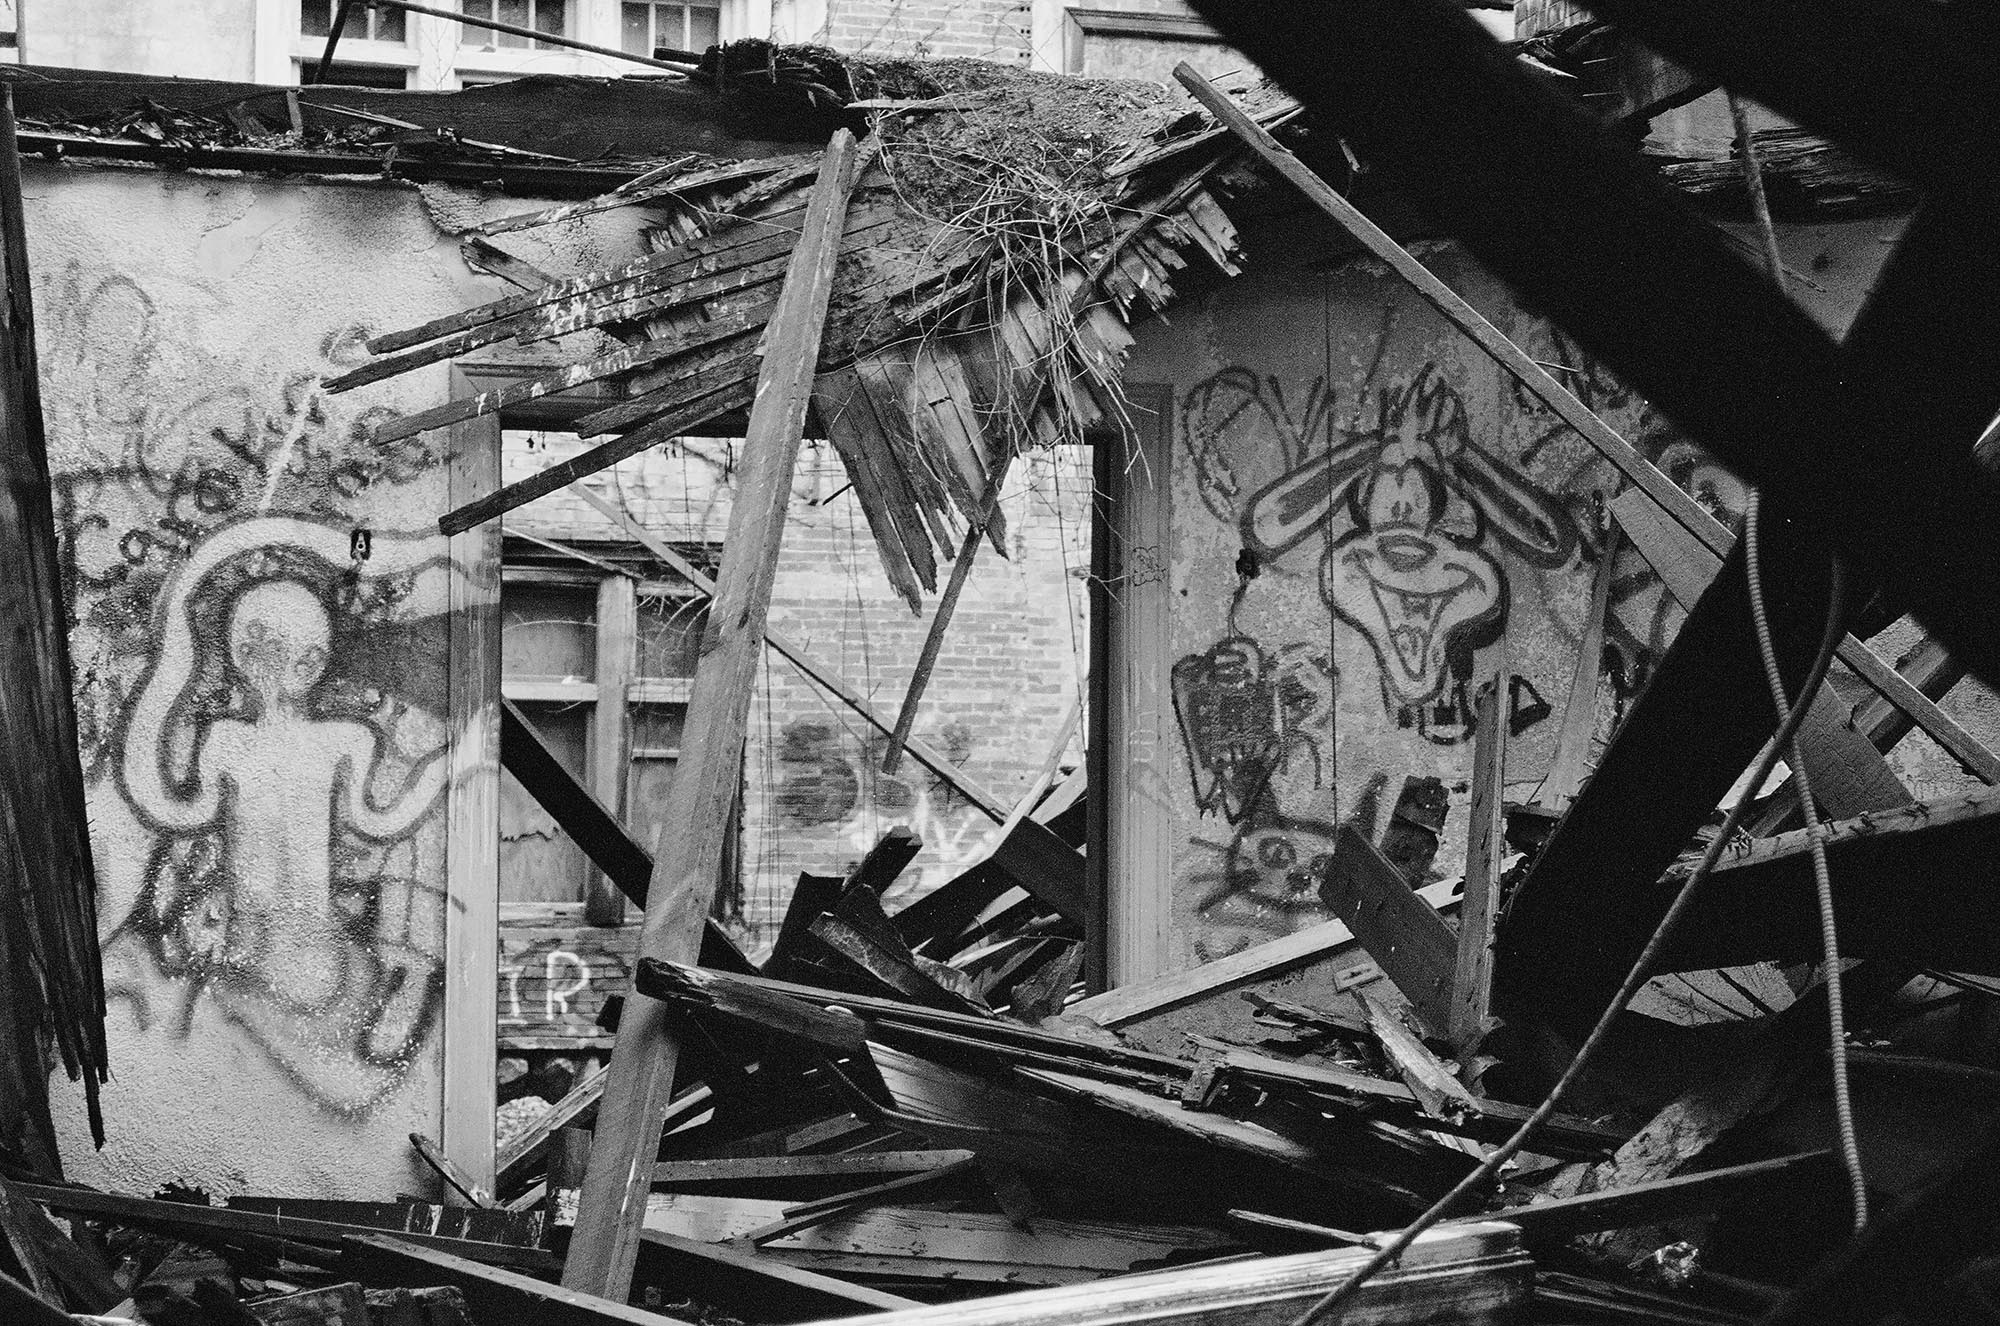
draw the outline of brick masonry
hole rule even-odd
[[[1007,561],[984,546],[952,622],[915,729],[1005,804],[1020,795],[1038,772],[1081,680],[1087,643],[1085,570],[1088,566],[1089,455],[1081,448],[1035,453],[1018,465],[1002,503],[1007,522]],[[736,928],[752,950],[770,941],[799,872],[839,873],[858,860],[882,833],[900,824],[911,827],[926,844],[889,899],[891,908],[951,877],[986,848],[995,825],[912,760],[891,776],[880,772],[881,737],[852,711],[826,698],[787,663],[768,652],[752,697],[742,833],[743,907]],[[891,590],[837,454],[810,441],[800,456],[773,595],[770,624],[839,672],[892,722],[920,651],[934,603],[916,617]],[[735,442],[692,438],[625,463],[583,484],[622,506],[650,530],[676,543],[721,543],[728,516]],[[623,537],[599,512],[568,491],[543,499],[509,519],[511,529],[580,542]],[[576,447],[573,438],[517,433],[508,435],[505,478],[539,468]],[[1064,762],[1081,761],[1081,743],[1072,736]]]

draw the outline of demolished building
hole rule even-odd
[[[1745,772],[1778,723],[1756,663],[1736,532],[1749,490],[1580,334],[1539,315],[1380,175],[1360,133],[1261,84],[1191,104],[1165,90],[747,46],[717,48],[686,82],[611,91],[563,79],[443,97],[173,89],[58,76],[15,82],[32,264],[118,1079],[107,1106],[112,1188],[198,1178],[228,1205],[182,1211],[81,1189],[21,1188],[52,1211],[263,1257],[248,1279],[305,1289],[309,1266],[381,1287],[455,1285],[475,1312],[616,1320],[624,1298],[780,1321],[828,1317],[1034,1285],[1098,1293],[980,1304],[996,1321],[1131,1310],[1118,1295],[1252,1295],[1243,1320],[1289,1320],[1371,1258],[1357,1251],[1230,1271],[1235,1253],[1381,1240],[1495,1158],[1577,1051],[1684,879],[1714,874],[1633,1002],[1609,1065],[1546,1120],[1479,1223],[1440,1227],[1377,1286],[1449,1321],[1587,1309],[1645,1320],[1744,1320],[1837,1237],[1817,1219],[1773,1235],[1774,1205],[1840,1206],[1821,1101],[1825,986],[1797,797]],[[1991,1070],[1934,1044],[1985,992],[1983,927],[1962,914],[1999,765],[1974,736],[1991,698],[1884,600],[1859,608],[1797,739],[1830,833],[1856,1011],[1916,1026],[1928,1057],[1854,1058],[1870,1129],[1905,1165],[1871,1176],[1884,1194],[1919,1193],[1979,1144],[1979,1093],[1913,1123],[1912,1091]],[[1007,758],[983,766],[910,730],[930,672],[911,630],[867,690],[770,604],[796,466],[731,460],[726,538],[667,528],[612,465],[704,432],[798,438],[808,414],[852,490],[829,495],[869,533],[871,599],[953,641],[966,569],[1010,551],[1006,474],[1089,444],[1088,688],[1060,647],[959,681],[1041,698],[990,713]],[[757,658],[770,652],[868,729],[867,776],[902,755],[995,830],[920,890],[891,887],[928,845],[906,833],[819,862],[744,956],[702,896],[723,874]],[[495,1156],[495,1063],[507,986],[498,934],[503,797],[529,798],[574,848],[523,867],[576,878],[572,932],[646,911],[613,945],[617,1051]],[[1827,334],[1844,333],[1909,222],[1911,192],[1819,145],[1769,156],[1786,289]],[[1780,528],[1772,614],[1795,695],[1828,593]],[[1938,858],[1967,863],[1964,883],[1893,911],[1863,881]],[[643,630],[643,595],[678,671],[608,670],[618,620]],[[405,1206],[372,1235],[359,1203],[430,1183],[433,1169],[479,1214]],[[537,594],[586,586],[590,642],[534,636]],[[1060,560],[1010,611],[1070,630],[1078,619]],[[576,435],[501,466],[508,421]],[[1698,199],[1741,175],[1697,160],[1662,171]],[[591,523],[519,523],[569,483]],[[1595,1277],[1647,1259],[1671,1303]],[[507,652],[567,659],[510,696]],[[1523,53],[1541,82],[1568,77],[1561,43]],[[639,778],[638,749],[673,750],[674,785]],[[934,711],[973,704],[945,667],[929,685]],[[1639,96],[1598,116],[1641,125],[1661,104]],[[1568,1240],[1638,1226],[1585,1262]],[[1736,846],[1709,823],[1721,802],[1753,838]],[[1755,253],[1761,230],[1740,220],[1726,251]],[[602,1050],[612,1030],[548,1029]]]

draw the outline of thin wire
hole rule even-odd
[[[1825,967],[1835,1118],[1843,1167],[1850,1187],[1854,1228],[1858,1233],[1867,1223],[1868,1199],[1850,1097],[1841,967],[1831,885],[1824,843],[1824,829],[1813,800],[1807,772],[1794,737],[1786,747],[1805,824],[1813,867]],[[1750,601],[1760,655],[1774,704],[1781,715],[1789,710],[1765,608],[1761,573],[1759,541],[1759,494],[1753,491],[1749,499],[1745,531]]]
[[[1508,1160],[1520,1152],[1536,1130],[1553,1115],[1564,1096],[1597,1053],[1630,999],[1650,977],[1650,972],[1695,895],[1738,830],[1752,799],[1744,796],[1730,809],[1719,832],[1714,836],[1590,1034],[1540,1106],[1504,1144],[1408,1226],[1384,1243],[1362,1267],[1299,1315],[1291,1326],[1310,1326],[1348,1301],[1368,1279],[1399,1257],[1417,1238],[1444,1218],[1469,1194],[1491,1182]],[[1797,732],[1824,677],[1844,627],[1845,578],[1839,563],[1834,561],[1827,624],[1801,697],[1786,716],[1777,736],[1761,754],[1749,785],[1761,786]]]

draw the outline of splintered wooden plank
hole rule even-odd
[[[855,137],[840,129],[828,145],[766,343],[745,440],[743,466],[689,706],[689,718],[665,816],[682,830],[663,839],[663,854],[656,862],[640,949],[642,958],[693,958],[716,885],[730,806],[737,795],[751,687],[762,649],[774,571],[857,160]],[[629,1287],[650,1185],[648,1169],[672,1092],[679,1048],[663,1004],[635,992],[624,1008],[564,1276],[565,1286],[623,1300]]]
[[[463,532],[677,436],[699,430],[702,426],[744,407],[755,396],[755,384],[738,365],[704,373],[692,383],[686,403],[639,429],[546,468],[474,502],[461,506],[440,518],[439,529],[446,534]]]
[[[614,814],[561,763],[513,701],[501,700],[501,762],[580,848],[628,896],[643,906],[653,865],[652,856],[630,835]]]
[[[1503,804],[1510,679],[1503,639],[1499,648],[1502,662],[1478,699],[1464,891],[1462,896],[1448,1035],[1461,1054],[1470,1055],[1488,1031],[1493,937],[1499,911],[1500,868],[1506,845]],[[1589,677],[1594,691],[1595,668]]]
[[[705,350],[703,361],[729,363],[733,357],[739,368],[749,366],[750,338],[760,323],[741,316],[702,324],[700,330],[684,337],[651,340],[583,362],[570,364],[541,376],[514,381],[497,390],[477,392],[429,409],[391,419],[377,428],[373,440],[378,446],[425,431],[505,409],[694,351]]]
[[[1268,1326],[1295,1321],[1367,1262],[1374,1249],[1363,1247],[1301,1253],[1284,1257],[1233,1258],[966,1301],[957,1301],[854,1319],[849,1326],[1139,1326],[1144,1323],[1199,1323],[1203,1326]],[[1422,1322],[1429,1326],[1495,1326],[1518,1320],[1533,1295],[1533,1262],[1520,1248],[1519,1233],[1508,1225],[1452,1225],[1424,1233],[1397,1261],[1366,1284],[1339,1319],[1355,1326]]]
[[[1818,1150],[1595,1192],[1494,1210],[1476,1219],[1515,1224],[1531,1242],[1566,1240],[1580,1234],[1659,1223],[1687,1216],[1716,1214],[1735,1202],[1793,1189],[1801,1180],[1834,1173],[1831,1151]]]
[[[755,1303],[759,1321],[783,1323],[829,1320],[867,1312],[919,1306],[918,1301],[791,1265],[780,1259],[730,1245],[682,1237],[652,1227],[643,1231],[638,1270],[646,1281],[673,1286],[674,1291],[707,1303],[724,1304]]]
[[[1365,836],[1344,823],[1336,833],[1335,850],[1319,892],[1323,902],[1348,928],[1435,1033],[1451,1025],[1452,986],[1457,963],[1457,936],[1431,905],[1418,896],[1400,873]]]
[[[531,1322],[544,1326],[688,1326],[680,1319],[547,1283],[529,1276],[414,1244],[406,1239],[376,1234],[351,1235],[343,1245],[343,1263],[348,1273],[372,1286],[418,1288],[447,1285],[459,1288],[475,1321]]]
[[[935,558],[925,536],[913,548],[905,534],[916,520],[898,476],[883,472],[881,461],[887,459],[885,443],[872,434],[873,416],[852,368],[821,374],[816,385],[816,410],[841,460],[875,541],[883,568],[893,587],[914,612],[920,610],[922,591],[935,586]]]
[[[1879,751],[1849,723],[1846,709],[1827,687],[1820,688],[1796,737],[1802,758],[1806,763],[1816,798],[1830,815],[1843,817],[1914,802]],[[1648,509],[1638,495],[1627,492],[1610,505],[1635,546],[1657,572],[1683,606],[1692,606],[1720,571],[1720,558]],[[1764,732],[1774,732],[1778,722],[1775,710],[1767,707],[1768,719],[1760,725]],[[1854,648],[1866,654],[1866,646],[1854,641]]]
[[[955,1165],[971,1158],[972,1152],[952,1149],[929,1149],[843,1153],[659,1161],[654,1166],[654,1184],[664,1186],[751,1180],[840,1178],[879,1174],[919,1174]]]

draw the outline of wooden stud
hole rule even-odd
[[[602,804],[623,820],[629,759],[627,690],[636,673],[637,631],[636,589],[632,580],[623,576],[607,576],[598,583],[596,693],[588,753],[591,789]],[[603,873],[593,872],[586,888],[585,919],[591,925],[617,925],[623,923],[625,899],[615,884]]]
[[[885,735],[893,731],[893,723],[883,717],[846,679],[779,632],[765,631],[765,644],[792,663],[805,677]],[[588,504],[618,524],[630,536],[705,595],[715,596],[715,582],[684,556],[642,526],[628,514],[585,486],[576,493]],[[995,795],[957,768],[943,752],[913,737],[907,744],[909,754],[996,823],[1006,820],[1008,811]]]
[[[567,1288],[558,1287],[526,1275],[418,1245],[409,1239],[377,1234],[353,1235],[345,1241],[343,1264],[349,1274],[366,1283],[379,1286],[431,1287],[443,1284],[459,1288],[475,1320],[485,1322],[532,1322],[544,1326],[685,1326],[679,1319]]]
[[[1494,678],[1480,693],[1477,712],[1464,891],[1459,913],[1457,953],[1447,1037],[1464,1057],[1473,1054],[1489,1029],[1493,937],[1499,911],[1500,864],[1506,848],[1503,801],[1511,674],[1504,639],[1495,647],[1500,658]],[[1595,667],[1589,673],[1593,693],[1595,688]]]
[[[447,793],[448,830],[445,991],[443,1022],[444,1091],[441,1139],[443,1154],[479,1187],[491,1192],[494,1174],[494,1120],[497,1104],[499,804],[500,740],[500,533],[496,524],[452,535],[446,545],[455,572],[450,578],[448,696],[451,775]],[[459,423],[448,433],[451,449],[445,479],[453,506],[489,494],[498,483],[501,440],[496,416]],[[472,392],[470,379],[455,367],[450,376],[455,396]]]
[[[1349,825],[1342,825],[1336,835],[1333,857],[1319,893],[1329,911],[1343,922],[1435,1033],[1452,1025],[1452,992],[1459,944],[1449,925],[1409,885],[1402,875],[1365,836]]]
[[[678,829],[661,844],[639,949],[642,957],[686,960],[693,956],[714,895],[729,810],[737,795],[746,720],[788,500],[858,154],[853,134],[841,129],[828,146],[766,344],[744,449],[744,461],[689,705],[689,721],[665,816]],[[621,1301],[629,1287],[650,1187],[650,1168],[671,1094],[679,1048],[661,1003],[634,992],[624,1007],[599,1116],[595,1146],[564,1271],[564,1286]]]

